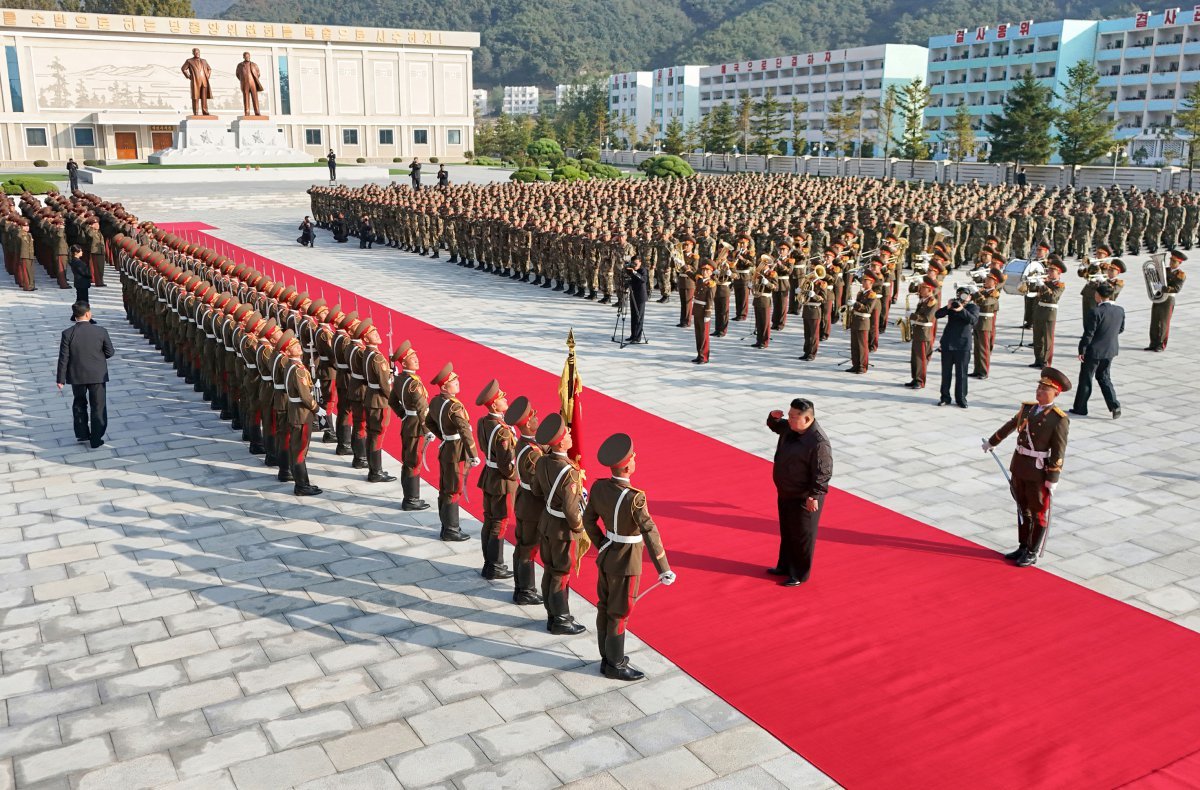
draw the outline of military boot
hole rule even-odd
[[[351,466],[356,469],[361,469],[368,468],[365,437],[360,437],[356,435],[351,435],[351,447],[353,455]]]
[[[500,537],[488,536],[483,541],[484,565],[481,574],[487,580],[499,580],[512,578],[514,574],[504,562],[503,555],[503,549],[505,542]]]
[[[382,483],[395,481],[396,477],[382,469],[382,450],[373,450],[368,452],[368,462],[370,471],[366,480],[372,483]]]
[[[335,449],[335,454],[339,456],[345,456],[354,454],[351,444],[351,425],[338,425],[336,428],[337,445]]]
[[[628,657],[624,655],[624,647],[625,637],[623,632],[622,634],[610,634],[606,637],[604,653],[607,664],[604,673],[606,678],[626,681],[636,681],[644,679],[644,673],[630,666]]]

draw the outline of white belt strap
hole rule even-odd
[[[643,542],[643,537],[641,534],[631,535],[623,535],[613,532],[606,531],[606,538],[610,543],[633,544],[637,544]]]
[[[493,429],[488,439],[487,447],[485,457],[485,463],[489,468],[498,469],[498,464],[491,459],[491,452],[493,441],[498,431],[503,427],[503,423],[498,423]]]
[[[557,490],[560,483],[571,467],[569,463],[563,466],[560,470],[547,494],[545,508],[546,512],[551,515],[560,518],[566,518],[565,513],[559,510],[553,509],[550,504],[553,498],[554,492]]]
[[[1036,304],[1040,307],[1043,307],[1053,309],[1057,309],[1058,305],[1054,303],[1047,303],[1039,302]]]
[[[449,400],[443,400],[443,401],[439,410],[438,425],[439,432],[442,432],[443,428],[445,411],[450,402]],[[455,441],[460,439],[461,435],[457,433],[448,435],[443,433],[442,437],[442,441]]]
[[[917,326],[930,327],[934,326],[933,322],[911,321],[912,325]]]
[[[992,317],[996,314],[993,312],[982,312],[978,314],[980,315],[978,316],[982,318]]]
[[[519,477],[519,469],[522,456],[533,446],[526,443],[518,450],[514,462],[514,466],[518,471],[518,479]],[[526,482],[518,480],[520,487],[528,491],[532,491],[532,486]]]
[[[1037,469],[1043,469],[1045,460],[1051,454],[1047,451],[1038,451],[1026,448],[1019,445],[1016,448],[1017,453],[1028,457],[1035,458]]]

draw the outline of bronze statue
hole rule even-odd
[[[207,61],[200,57],[200,51],[197,47],[192,49],[192,58],[185,61],[181,69],[184,76],[190,81],[191,91],[192,111],[193,117],[203,117],[209,115],[207,101],[213,97],[209,80],[211,73],[211,69]]]
[[[245,117],[262,117],[260,114],[258,93],[264,90],[260,80],[260,68],[252,61],[250,52],[243,52],[243,62],[238,64],[235,72],[240,84]]]

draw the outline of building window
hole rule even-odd
[[[17,50],[15,46],[6,46],[5,49],[12,111],[19,112],[24,111]]]
[[[29,147],[45,147],[48,145],[47,136],[47,130],[43,127],[29,127],[25,129],[26,135],[26,142]]]
[[[390,146],[394,144],[394,129],[379,129],[379,144]]]
[[[91,127],[74,127],[73,131],[74,141],[74,146],[79,148],[86,147],[95,147],[94,129]]]
[[[322,145],[322,135],[320,129],[312,128],[307,128],[305,131],[305,145],[318,146]]]
[[[449,129],[447,132],[447,145],[461,145],[462,143],[461,129]]]
[[[419,145],[424,145],[428,144],[428,130],[424,129],[415,129],[413,132],[413,143]]]
[[[280,110],[282,115],[290,115],[291,111],[290,100],[290,83],[287,56],[278,56],[278,75],[280,94]]]
[[[358,129],[343,129],[343,145],[358,146]]]

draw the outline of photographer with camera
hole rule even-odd
[[[645,306],[648,300],[648,278],[644,268],[642,259],[639,254],[634,254],[624,266],[624,287],[630,310],[631,332],[624,342],[632,344],[644,342],[643,333]]]
[[[949,405],[951,401],[950,391],[951,379],[954,379],[954,402],[961,408],[967,408],[968,376],[968,364],[971,358],[973,330],[979,320],[979,308],[971,301],[975,289],[961,285],[956,292],[955,298],[935,312],[935,317],[947,319],[940,343],[942,369],[940,399],[937,406]]]

